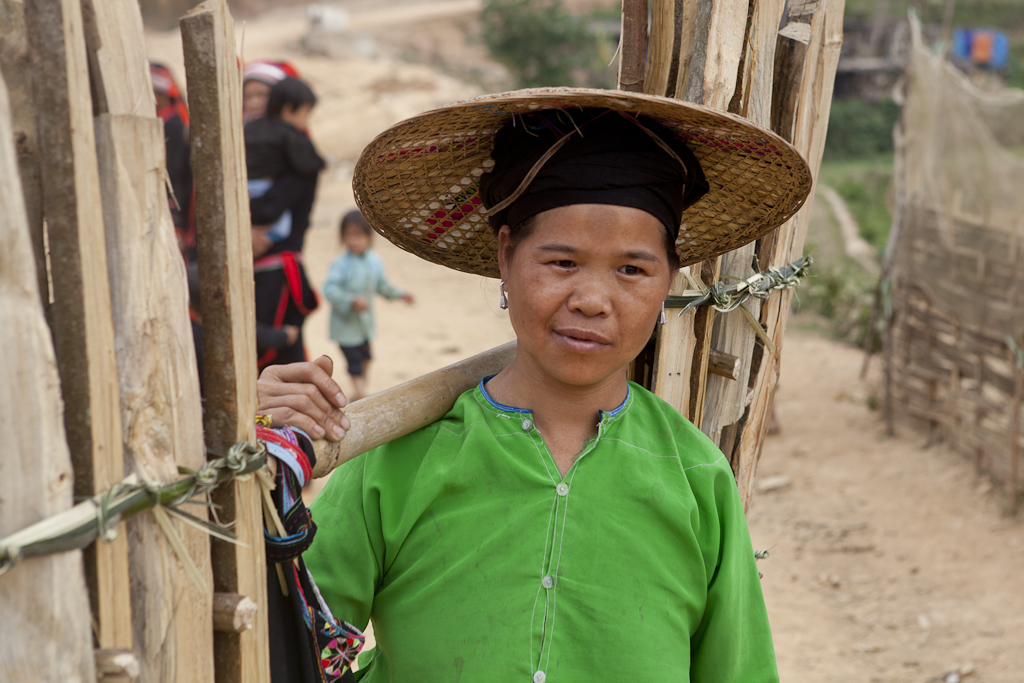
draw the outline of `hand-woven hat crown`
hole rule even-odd
[[[737,116],[661,97],[618,91],[566,88],[541,88],[489,95],[429,111],[390,127],[367,146],[356,164],[353,183],[357,204],[374,229],[396,245],[423,258],[462,271],[498,278],[497,240],[489,224],[479,186],[481,177],[495,165],[491,157],[495,135],[517,115],[544,109],[576,110],[586,108],[603,108],[644,116],[672,132],[698,158],[710,190],[683,213],[677,244],[682,253],[681,265],[689,265],[737,248],[777,228],[800,208],[811,190],[811,173],[801,155],[780,137]]]

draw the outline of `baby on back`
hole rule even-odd
[[[249,181],[250,205],[254,226],[266,226],[262,231],[266,241],[254,239],[254,256],[258,257],[270,250],[295,241],[294,251],[301,250],[302,236],[309,222],[310,199],[315,192],[317,174],[326,165],[306,133],[308,118],[317,101],[315,94],[305,82],[295,78],[284,78],[271,88],[265,116],[245,125],[246,162]]]

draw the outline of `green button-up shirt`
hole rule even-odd
[[[433,681],[550,683],[607,681],[755,683],[778,681],[772,640],[750,540],[733,475],[720,450],[672,407],[634,383],[621,407],[601,414],[597,433],[562,478],[529,412],[493,401],[481,386],[463,394],[445,418],[340,466],[311,508],[319,531],[305,559],[334,615],[363,628],[372,617],[378,650],[362,681],[428,682]]]

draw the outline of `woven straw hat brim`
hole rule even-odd
[[[673,131],[690,148],[701,164],[711,190],[684,213],[677,243],[682,252],[681,265],[690,265],[737,248],[772,231],[796,213],[810,192],[812,181],[809,167],[799,153],[780,137],[737,116],[666,98],[621,91],[568,88],[540,88],[485,96],[435,109],[398,123],[374,139],[361,154],[354,172],[353,186],[357,205],[374,229],[394,244],[425,259],[461,271],[499,278],[496,238],[486,218],[479,190],[479,178],[495,164],[490,158],[495,134],[516,115],[547,109],[605,108],[647,116]]]

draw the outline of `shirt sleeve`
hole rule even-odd
[[[346,276],[344,263],[343,259],[338,259],[331,267],[322,291],[324,296],[335,310],[342,315],[351,313],[354,300],[362,294],[351,287]]]
[[[704,615],[690,642],[692,683],[775,683],[779,681],[771,633],[752,546],[741,502],[732,473],[727,466],[700,468],[698,476],[713,479],[707,485],[711,493],[701,500],[701,542],[707,574],[710,578]]]
[[[377,293],[385,298],[392,300],[401,298],[405,292],[388,281],[384,273],[383,267],[382,263],[378,261],[379,275],[376,289]]]
[[[370,454],[365,454],[337,468],[310,508],[317,531],[312,545],[303,553],[303,557],[318,586],[321,594],[336,619],[346,621],[363,630],[369,622],[375,591],[382,575],[384,544],[380,517],[378,496],[364,485],[364,470],[366,459]]]

